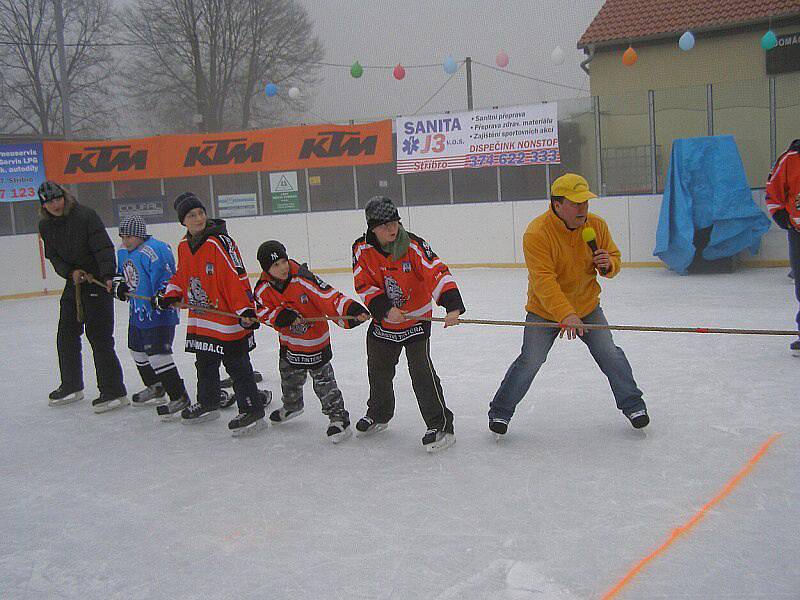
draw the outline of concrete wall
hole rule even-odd
[[[521,236],[530,221],[548,208],[548,201],[535,201],[404,207],[399,210],[406,228],[426,238],[438,254],[450,265],[481,264],[522,264]],[[286,245],[290,256],[309,263],[313,269],[349,269],[351,262],[351,244],[365,229],[363,212],[354,210],[230,219],[229,231],[239,245],[249,272],[259,271],[255,253],[259,245],[267,239],[279,239]],[[661,265],[652,255],[662,196],[627,196],[602,198],[592,201],[591,211],[606,219],[625,262]],[[63,280],[54,273],[49,263],[45,260],[46,278],[42,280],[38,238],[34,235],[0,237],[0,250],[4,259],[0,268],[0,296],[58,290],[63,287]],[[761,261],[787,261],[787,241],[785,233],[774,225],[763,240],[761,252],[752,260]],[[178,223],[148,226],[151,234],[175,246],[185,230]],[[753,198],[764,208],[763,191],[756,190]],[[108,231],[114,243],[118,242],[117,228]]]

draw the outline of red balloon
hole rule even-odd
[[[400,64],[398,64],[394,67],[393,71],[393,75],[396,80],[403,80],[406,74],[404,67]]]

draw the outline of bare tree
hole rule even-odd
[[[135,4],[124,9],[120,17],[131,41],[141,45],[125,70],[126,88],[149,120],[149,128],[157,130],[185,130],[191,128],[195,113],[202,116],[201,130],[217,131],[271,124],[285,108],[303,109],[309,94],[291,101],[285,93],[269,100],[259,98],[267,81],[295,86],[307,91],[317,80],[317,63],[323,56],[322,44],[313,34],[313,25],[305,10],[294,0],[135,0]]]
[[[10,133],[32,133],[46,136],[62,133],[61,93],[53,3],[49,0],[0,0],[0,37],[5,43],[0,46],[0,111],[3,115],[0,125]],[[70,93],[73,133],[83,135],[100,133],[110,119],[107,84],[112,70],[112,63],[107,45],[110,36],[108,0],[63,0],[66,49],[66,70]]]

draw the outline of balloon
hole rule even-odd
[[[273,97],[277,94],[278,88],[277,90],[277,85],[273,83],[267,83],[265,87],[265,93],[267,97]]]
[[[777,38],[775,34],[772,30],[768,30],[761,39],[761,47],[765,50],[770,50],[776,47],[778,43]]]
[[[625,66],[632,66],[636,63],[638,59],[638,55],[635,50],[631,46],[624,52],[623,56],[622,61]]]
[[[691,50],[695,45],[695,38],[691,31],[686,31],[680,36],[678,44],[680,49],[684,51]]]
[[[300,97],[300,92],[299,88],[295,87],[291,87],[288,91],[288,94],[291,99],[296,99]]]
[[[393,75],[396,80],[401,80],[405,78],[406,72],[403,66],[399,63],[394,67],[393,71]]]
[[[357,60],[351,67],[350,73],[353,78],[360,78],[363,73],[363,68]]]
[[[495,63],[498,67],[503,68],[507,67],[509,63],[509,58],[506,52],[502,48],[498,54],[497,54]]]
[[[551,62],[556,65],[562,65],[565,61],[565,56],[564,51],[559,47],[561,46],[556,46],[551,53]]]
[[[448,74],[452,74],[456,72],[458,68],[458,64],[456,62],[453,57],[448,55],[443,63],[443,67],[444,71]]]

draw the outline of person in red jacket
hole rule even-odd
[[[185,350],[196,355],[197,385],[197,402],[180,412],[184,423],[194,423],[218,418],[220,399],[220,365],[224,364],[232,379],[239,413],[228,425],[234,435],[256,432],[266,426],[264,407],[271,399],[271,393],[257,389],[249,354],[255,346],[253,331],[259,325],[249,320],[256,317],[254,302],[246,270],[235,242],[227,233],[224,220],[208,219],[203,204],[194,194],[187,192],[176,198],[175,207],[179,219],[188,232],[178,245],[178,268],[166,287],[154,297],[155,304],[161,311],[178,302],[190,303]],[[193,307],[205,307],[239,316],[224,316]],[[172,413],[171,405],[166,405],[159,414]]]
[[[310,372],[314,390],[320,400],[323,413],[331,419],[326,435],[334,444],[351,437],[350,420],[330,362],[332,355],[328,320],[303,321],[307,318],[350,316],[354,318],[333,321],[343,328],[352,328],[370,319],[369,313],[364,307],[333,288],[311,272],[306,265],[290,259],[283,244],[274,239],[260,245],[257,255],[263,272],[255,287],[258,318],[278,331],[280,348],[279,368],[281,380],[283,406],[270,414],[270,420],[275,423],[283,423],[303,413],[303,387]]]
[[[777,225],[788,232],[789,258],[794,279],[796,300],[800,303],[800,138],[792,142],[787,150],[779,157],[769,175],[766,188],[766,204],[771,216]],[[790,348],[795,356],[800,356],[800,338],[791,343]],[[800,310],[795,316],[797,325],[800,331]]]
[[[459,290],[449,270],[424,239],[406,231],[400,223],[400,215],[389,197],[377,196],[370,199],[365,207],[368,229],[365,235],[356,240],[352,247],[355,290],[360,295],[373,317],[367,336],[367,356],[370,391],[366,415],[357,422],[356,429],[362,435],[383,431],[394,414],[395,400],[392,382],[401,351],[405,348],[409,372],[422,416],[428,429],[421,440],[428,453],[447,448],[455,442],[452,413],[446,406],[440,380],[433,367],[430,355],[430,321],[418,320],[432,316],[432,300],[446,309],[445,327],[458,324],[458,318],[465,310]]]

